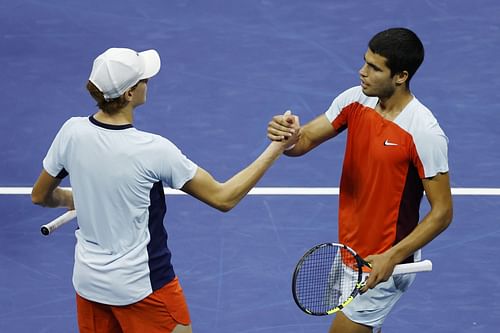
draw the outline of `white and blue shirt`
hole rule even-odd
[[[82,297],[100,303],[114,305],[127,305],[143,299],[172,280],[175,276],[171,261],[171,254],[167,246],[167,234],[163,224],[166,208],[163,183],[177,190],[194,177],[198,166],[191,161],[169,140],[158,135],[140,131],[129,125],[110,125],[102,123],[91,117],[72,117],[62,127],[56,136],[43,162],[44,169],[52,176],[62,178],[69,173],[78,220],[79,229],[75,233],[77,239],[73,277],[73,282],[76,292]]]

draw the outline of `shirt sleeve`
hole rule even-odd
[[[183,187],[185,183],[193,178],[198,168],[198,166],[184,155],[179,148],[176,147],[173,143],[162,137],[161,146],[160,163],[159,178],[163,181],[170,187],[174,189],[179,189]]]
[[[353,87],[343,92],[335,98],[325,114],[328,120],[332,125],[337,132],[341,132],[348,127],[349,110],[349,106],[353,106],[355,101],[360,101],[363,97],[360,87]]]
[[[68,142],[69,142],[68,129],[70,127],[71,119],[65,122],[56,135],[43,161],[43,167],[47,173],[54,177],[63,178],[68,174],[65,168],[66,164],[66,150]]]
[[[428,178],[436,176],[439,173],[445,173],[449,171],[448,160],[448,139],[444,133],[440,130],[435,130],[425,133],[421,133],[415,138],[416,148],[416,155],[414,158],[414,162],[417,166],[420,161],[423,168],[423,173],[419,174],[421,178]]]

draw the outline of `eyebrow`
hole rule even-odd
[[[369,65],[371,67],[375,69],[375,70],[382,71],[382,69],[374,64],[370,62],[369,63],[366,59],[366,56],[362,57],[364,58],[365,63]]]

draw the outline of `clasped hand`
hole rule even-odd
[[[292,149],[295,145],[299,138],[300,130],[300,126],[299,117],[292,114],[290,110],[288,110],[282,115],[277,115],[269,122],[267,130],[267,135],[270,140],[280,142],[286,139],[287,143],[285,146],[285,149]]]

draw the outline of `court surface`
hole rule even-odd
[[[500,49],[500,3],[494,0],[476,1],[389,1],[275,0],[247,1],[239,0],[103,1],[22,0],[0,2],[1,123],[0,158],[0,206],[2,229],[0,236],[0,333],[76,332],[74,293],[71,281],[76,222],[65,226],[49,237],[40,236],[39,226],[64,212],[32,206],[28,192],[41,169],[41,162],[56,132],[68,117],[90,115],[95,108],[85,89],[93,58],[109,47],[156,48],[164,63],[161,71],[149,84],[148,103],[136,111],[135,127],[168,137],[188,156],[220,180],[227,179],[258,156],[267,144],[266,125],[273,115],[292,109],[305,123],[326,110],[334,97],[344,89],[358,84],[358,73],[368,41],[374,33],[392,26],[407,26],[419,34],[426,49],[426,60],[412,81],[412,92],[433,111],[450,140],[449,157],[455,209],[454,223],[422,252],[434,263],[434,272],[419,274],[415,283],[388,318],[383,332],[496,332],[500,324],[500,245],[500,174],[500,112],[500,67],[497,60]],[[258,188],[280,187],[280,195],[257,194],[246,197],[233,211],[223,214],[185,195],[167,195],[168,213],[165,221],[174,265],[188,299],[195,333],[289,333],[326,332],[332,317],[308,317],[295,306],[291,293],[291,277],[296,260],[313,244],[337,240],[336,220],[338,195],[288,195],[293,188],[337,188],[346,138],[342,135],[301,158],[281,158],[258,184]]]

